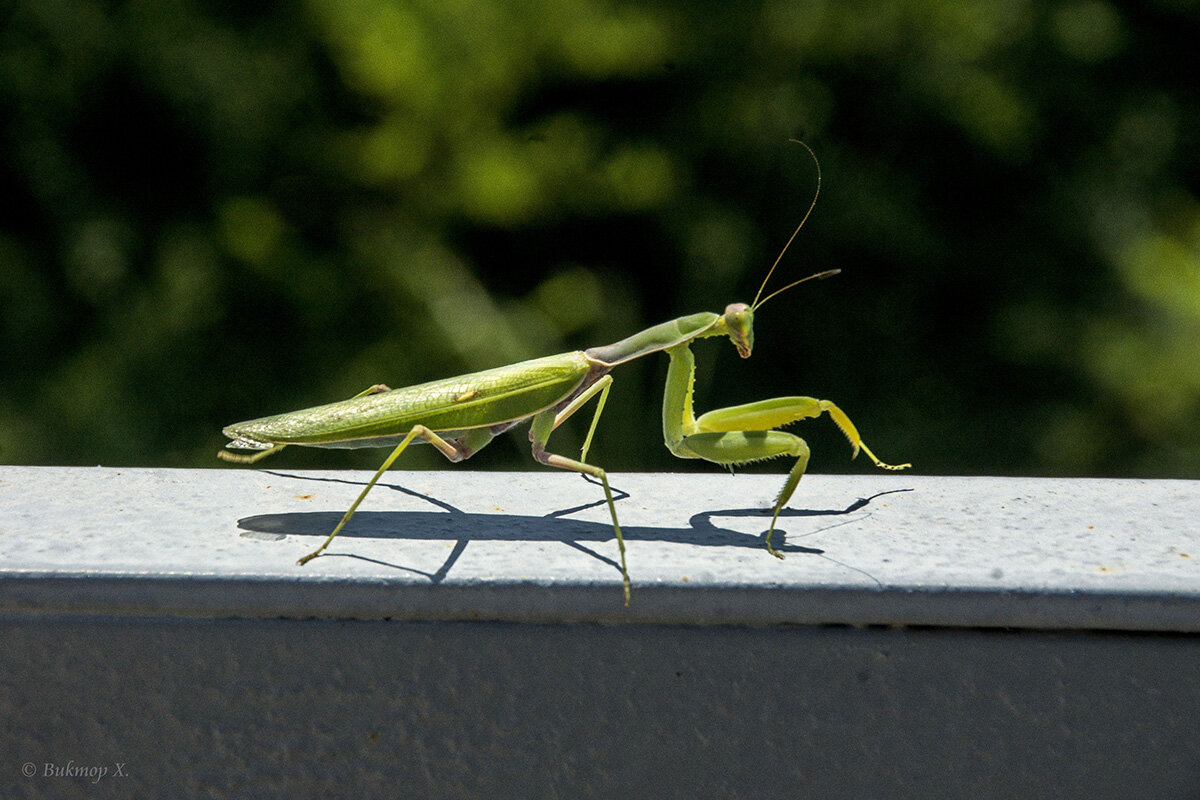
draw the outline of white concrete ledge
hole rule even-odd
[[[615,541],[599,488],[569,473],[393,472],[386,476],[326,555],[301,568],[294,562],[322,541],[368,477],[368,473],[234,468],[206,470],[0,467],[0,613],[208,617],[631,622],[710,624],[828,624],[1198,632],[1200,622],[1200,481],[947,478],[869,472],[853,476],[807,476],[780,521],[785,562],[770,557],[763,548],[764,512],[783,479],[774,475],[614,474],[633,585],[633,605],[622,608]]]
[[[1200,482],[938,478],[904,474],[806,477],[782,522],[786,562],[768,556],[760,539],[780,476],[614,475],[633,582],[633,604],[623,608],[612,533],[598,488],[566,473],[393,472],[326,556],[295,566],[334,525],[368,474],[294,471],[281,468],[204,470],[0,468],[0,798],[347,796],[466,798],[1035,798],[1194,798],[1200,782]]]

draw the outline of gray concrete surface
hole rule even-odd
[[[771,475],[615,475],[634,591],[631,608],[621,607],[616,545],[600,488],[564,473],[392,472],[385,477],[326,555],[301,568],[295,560],[316,547],[360,490],[367,473],[237,469],[187,470],[0,467],[0,612],[117,613],[158,615],[665,622],[766,624],[778,622],[1200,631],[1200,482],[1178,481],[940,478],[901,473],[806,477],[780,522],[783,562],[768,556],[762,544],[768,506],[782,479]]]
[[[764,475],[614,475],[634,588],[633,605],[622,608],[615,545],[597,486],[557,473],[390,472],[328,556],[297,567],[355,496],[367,473],[237,469],[183,470],[0,467],[0,798],[352,796],[356,797],[683,798],[1197,798],[1200,787],[1200,482],[943,478],[904,474],[806,477],[783,520],[785,562],[762,550],[763,513],[781,479]]]

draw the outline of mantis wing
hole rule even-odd
[[[281,444],[333,447],[364,447],[393,445],[418,424],[435,431],[456,431],[500,425],[525,419],[570,397],[592,369],[592,363],[579,351],[531,360],[504,367],[363,396],[306,409],[238,423],[226,427],[222,433],[234,440],[229,446],[246,449],[262,449]]]

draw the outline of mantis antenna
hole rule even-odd
[[[775,291],[755,304],[752,309],[756,310],[766,303],[770,299],[799,284],[810,280],[827,278],[839,274],[842,270],[835,268],[810,275],[795,281]]]
[[[804,226],[815,207],[820,191],[822,178],[821,169],[818,158],[812,148],[804,142],[793,138],[791,142],[798,144],[805,148],[813,159],[817,172],[816,188],[811,202],[802,219],[787,241],[762,282],[753,302],[750,307],[755,310],[777,295],[803,282],[814,279],[822,279],[840,273],[839,269],[829,270],[811,275],[793,282],[773,292],[759,300],[774,271],[779,264],[800,231]]]

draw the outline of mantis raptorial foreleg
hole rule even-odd
[[[794,492],[807,467],[810,451],[804,440],[791,434],[773,429],[801,419],[828,413],[853,447],[853,458],[861,449],[880,468],[894,470],[908,468],[910,464],[890,465],[883,462],[863,443],[857,429],[845,413],[831,401],[799,396],[775,398],[712,411],[697,418],[693,414],[694,356],[685,342],[667,350],[670,360],[663,410],[664,435],[668,447],[675,455],[685,458],[699,458],[723,465],[733,465],[785,455],[795,457],[796,461],[774,503],[772,521],[766,537],[766,547],[771,554],[782,559],[783,555],[772,547],[771,540],[780,512]]]

